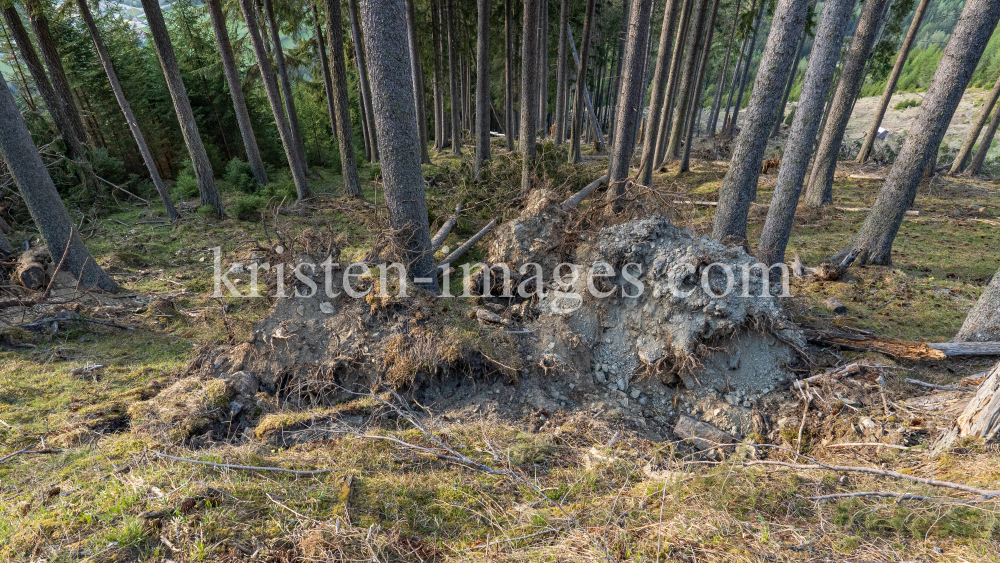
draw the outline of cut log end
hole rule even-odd
[[[41,289],[45,287],[47,282],[46,268],[50,258],[48,250],[44,247],[36,247],[28,250],[19,256],[15,272],[15,279],[23,286],[28,289],[35,290]]]

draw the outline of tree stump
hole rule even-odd
[[[20,255],[17,262],[17,266],[15,270],[15,278],[26,288],[33,290],[37,290],[46,286],[46,262],[51,260],[48,250],[43,246],[31,248]]]
[[[996,437],[1000,429],[1000,364],[997,364],[979,387],[975,395],[955,421],[951,428],[944,434],[939,439],[934,448],[934,454],[941,453],[952,447],[959,439],[968,437],[981,438],[984,442],[988,442]]]

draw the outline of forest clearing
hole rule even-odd
[[[987,0],[588,0],[385,0],[141,2],[143,27],[134,27],[139,6],[0,1],[0,310],[0,561],[996,561],[1000,546],[1000,157],[990,150],[1000,122],[1000,7]]]

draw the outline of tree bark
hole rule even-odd
[[[850,245],[831,259],[845,268],[853,263],[864,264],[891,265],[892,244],[906,211],[914,200],[918,185],[928,164],[936,159],[941,142],[960,101],[1000,17],[1000,3],[990,0],[968,0],[945,49],[930,86],[923,100],[917,120],[911,127],[898,156],[869,213]]]
[[[327,45],[330,51],[332,82],[332,93],[336,114],[337,137],[340,151],[345,196],[360,198],[362,193],[353,142],[353,133],[351,122],[342,25],[341,5],[339,0],[325,0],[327,24]]]
[[[229,87],[237,121],[249,163],[256,181],[261,185],[267,185],[269,181],[260,154],[255,134],[253,130],[242,87],[242,83],[227,29],[225,15],[222,7],[221,0],[207,0],[208,7],[226,80]],[[85,5],[86,0],[76,0],[81,6]]]
[[[549,138],[548,115],[548,21],[548,0],[539,0],[538,27],[536,38],[538,53],[538,118],[537,127],[543,131],[542,138]]]
[[[661,166],[665,158],[669,136],[672,129],[672,124],[674,117],[678,86],[681,77],[684,46],[687,42],[692,16],[692,9],[696,0],[684,0],[684,4],[678,21],[679,31],[676,35],[671,57],[670,70],[665,87],[665,96],[660,115],[657,133],[653,164],[654,169]]]
[[[992,144],[998,128],[1000,125],[1000,108],[997,108],[984,134],[979,147],[968,169],[969,173],[974,176],[978,175],[984,162],[986,156]]]
[[[530,193],[532,185],[531,181],[536,153],[537,81],[537,44],[536,40],[537,26],[534,18],[538,11],[539,0],[523,0],[524,9],[522,38],[520,132],[519,149],[522,155],[522,172],[521,185],[522,193]]]
[[[781,97],[796,49],[797,41],[805,25],[809,4],[800,0],[779,0],[775,9],[775,13],[747,111],[746,126],[741,130],[734,149],[730,166],[720,189],[712,237],[728,244],[745,244],[747,240],[747,218],[751,202],[756,198],[756,189],[765,150],[775,115],[774,107]]]
[[[580,59],[577,63],[576,89],[574,98],[572,119],[570,135],[571,145],[569,153],[569,160],[572,164],[581,162],[581,141],[583,120],[584,98],[586,91],[586,81],[593,21],[596,0],[587,0],[584,22],[581,39]]]
[[[692,88],[696,79],[697,67],[703,35],[709,0],[696,0],[687,46],[685,52],[683,71],[678,91],[676,111],[671,127],[666,153],[667,159],[675,159],[680,157],[680,146],[684,132],[691,101]]]
[[[749,73],[755,51],[760,28],[765,15],[767,4],[762,1],[755,23],[753,33],[749,42],[749,50],[745,58],[744,63],[743,71],[737,87],[737,97],[731,118],[727,125],[727,135],[730,136],[735,132],[742,103],[742,99],[745,93],[746,87],[749,77]]]
[[[445,95],[442,89],[443,77],[443,54],[441,34],[440,8],[438,0],[431,0],[432,37],[434,56],[434,89],[433,93],[435,106],[435,150],[440,152],[444,149],[446,134],[446,119],[444,109],[444,99]]]
[[[481,179],[481,171],[485,161],[490,158],[490,66],[489,41],[490,25],[490,0],[477,0],[478,14],[476,99],[476,147],[474,165],[474,175],[477,180]]]
[[[40,156],[4,78],[0,74],[0,157],[6,164],[36,225],[44,238],[51,255],[62,257],[65,251],[64,269],[80,280],[80,286],[114,292],[119,287],[98,265],[74,228],[73,223]]]
[[[1000,96],[1000,76],[989,95],[984,102],[979,115],[977,119],[970,129],[964,142],[949,171],[949,174],[956,174],[963,171],[969,159],[972,155],[972,151],[983,128],[986,124],[994,107],[995,107]]]
[[[709,15],[704,32],[705,38],[700,47],[699,57],[700,61],[691,101],[687,124],[683,151],[678,173],[682,174],[690,170],[690,156],[696,132],[695,128],[696,122],[700,123],[702,111],[704,84],[709,66],[715,21],[721,0],[714,0],[713,4],[709,11]]]
[[[735,7],[733,24],[722,69],[719,77],[719,81],[708,124],[709,136],[714,137],[716,133],[718,116],[720,111],[722,96],[725,84],[725,80],[728,73],[729,65],[736,33],[738,26],[740,9],[742,5],[742,0],[737,0]]]
[[[57,130],[66,144],[68,156],[72,159],[84,159],[86,155],[84,146],[75,131],[65,113],[63,105],[49,80],[42,62],[37,53],[14,5],[2,8],[4,17],[15,43],[20,51],[31,76],[42,98],[52,117]]]
[[[200,137],[198,128],[168,33],[161,9],[157,0],[142,0],[143,8],[147,17],[147,21],[181,128],[182,134],[190,156],[199,188],[201,204],[211,206],[219,216],[224,216],[225,212],[215,181],[211,165],[203,143]]]
[[[984,443],[994,440],[1000,430],[1000,364],[996,364],[987,376],[963,411],[956,419],[952,427],[941,435],[932,450],[932,454],[939,454],[948,450],[961,438],[974,438],[981,439]]]
[[[830,106],[830,110],[815,159],[806,195],[806,204],[815,207],[832,204],[832,187],[838,158],[854,102],[863,84],[865,65],[872,51],[883,14],[888,0],[866,0],[839,81],[839,85]]]
[[[619,39],[619,45],[617,61],[617,72],[613,71],[615,79],[610,88],[611,95],[610,100],[619,100],[622,84],[622,76],[624,61],[624,57],[626,46],[631,3],[636,0],[623,0],[622,5],[623,12],[622,21],[622,26]],[[608,141],[609,145],[614,145],[617,140],[615,136],[615,123],[617,120],[617,114],[618,104],[613,105],[609,104],[610,115],[609,120],[609,132]]]
[[[87,27],[110,84],[142,157],[153,183],[164,204],[168,216],[171,222],[176,221],[179,217],[156,166],[154,159],[119,82],[111,60],[86,0],[77,0],[77,4],[83,19]]]
[[[359,77],[361,88],[361,98],[365,106],[364,116],[367,125],[371,147],[371,158],[374,163],[380,161],[380,152],[375,131],[372,94],[367,66],[367,59],[363,39],[363,34],[358,19],[358,0],[348,0],[349,16],[359,72]],[[399,32],[406,27],[395,30]]]
[[[514,0],[504,0],[505,18],[505,141],[508,152],[513,152],[515,148],[516,127],[514,109],[514,51],[513,40],[514,28],[512,4]]]
[[[852,13],[856,0],[826,0],[821,18],[815,36],[798,105],[785,147],[771,203],[756,255],[761,262],[770,265],[783,262],[785,250],[790,236],[796,209],[812,152],[819,124]]]
[[[308,176],[308,167],[292,88],[281,42],[279,26],[275,14],[272,0],[263,0],[264,13],[268,23],[269,31],[274,48],[274,61],[280,80],[279,84],[283,93],[284,105],[289,126],[289,131],[302,168]]]
[[[415,16],[415,10],[413,0],[405,0],[407,29],[408,33],[408,44],[411,61],[411,71],[414,88],[414,101],[417,119],[416,125],[420,141],[421,162],[427,164],[431,163],[428,151],[428,135],[426,119],[424,93],[423,72],[417,40],[417,32]]]
[[[452,154],[461,154],[461,145],[462,139],[460,110],[461,106],[461,94],[459,88],[459,75],[460,69],[457,68],[458,62],[456,54],[456,37],[454,23],[454,15],[452,0],[445,0],[445,15],[447,30],[449,78],[450,90],[451,122]]]
[[[807,32],[804,30],[799,41],[793,63],[792,70],[789,75],[782,99],[778,106],[776,119],[771,132],[772,139],[780,133],[782,123],[785,119],[785,112],[788,100],[795,81],[803,48],[807,38]],[[812,7],[816,6],[816,0],[813,0]]]
[[[386,201],[392,228],[397,231],[398,243],[405,249],[409,274],[417,285],[436,292],[438,288],[430,242],[427,208],[420,161],[419,136],[413,125],[416,121],[413,93],[414,86],[410,72],[407,40],[399,32],[405,28],[405,8],[402,0],[364,0],[361,5],[366,51],[375,55],[370,61],[371,83],[376,121],[375,130],[378,143],[382,149],[382,172]]]
[[[314,21],[314,31],[323,75],[325,95],[327,104],[327,109],[330,119],[332,136],[336,139],[338,135],[338,130],[336,122],[336,113],[333,90],[333,81],[330,67],[329,58],[321,22],[315,0],[311,0],[310,5]]]
[[[61,103],[65,114],[76,136],[82,143],[88,139],[88,132],[84,125],[59,53],[40,0],[25,0],[25,7],[33,33],[36,39],[44,62],[48,70],[52,85]],[[89,144],[94,144],[93,138]]]
[[[902,71],[918,32],[930,0],[921,0],[917,8],[909,30],[901,46],[893,68],[888,79],[887,84],[869,129],[857,158],[859,164],[866,162],[870,155],[874,143]]]
[[[729,127],[731,115],[732,104],[738,84],[740,83],[743,64],[749,42],[749,37],[745,37],[741,43],[737,60],[734,69],[734,74],[730,86],[726,102],[725,113],[721,134],[728,137],[729,135]],[[750,11],[755,13],[757,5],[757,0],[755,0]]]
[[[641,160],[640,167],[640,184],[649,187],[652,183],[653,161],[655,154],[657,135],[659,128],[660,117],[663,110],[667,77],[670,71],[669,65],[672,53],[671,49],[676,29],[677,12],[680,5],[680,0],[668,0],[664,12],[653,80],[651,88],[651,97]]]
[[[275,74],[271,66],[258,25],[256,17],[256,11],[251,0],[239,0],[239,4],[247,25],[250,41],[255,53],[267,97],[292,174],[297,193],[300,199],[307,197],[310,193],[305,170],[298,155],[294,140],[291,136],[289,124],[282,106],[281,97]],[[147,2],[154,2],[157,0],[143,0]],[[345,171],[348,163],[344,162]]]
[[[584,130],[592,134],[597,150],[602,153],[605,149],[605,143],[599,120],[595,112],[588,88],[584,83],[583,88],[585,107],[580,109],[585,109],[589,117],[590,127]],[[579,62],[574,42],[571,28],[567,28],[569,43],[574,57],[574,61],[578,66]]]
[[[993,274],[992,279],[975,305],[966,318],[954,341],[959,342],[979,342],[1000,341],[1000,272]]]
[[[568,82],[567,60],[568,56],[568,43],[567,31],[569,23],[569,0],[561,0],[560,7],[559,41],[557,51],[557,80],[555,114],[555,142],[557,146],[562,144],[565,140],[566,132],[566,113]]]
[[[609,163],[607,201],[612,202],[611,211],[619,211],[623,206],[620,198],[625,194],[630,175],[629,166],[634,152],[636,132],[642,116],[645,89],[644,70],[650,32],[650,19],[652,7],[652,0],[632,0],[629,21],[621,88],[614,131],[615,142],[612,147]]]

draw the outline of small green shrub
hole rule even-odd
[[[89,151],[89,161],[93,168],[95,174],[111,182],[118,184],[124,183],[128,177],[123,162],[109,155],[107,149],[103,148],[96,148]]]
[[[259,213],[267,203],[267,198],[256,195],[244,195],[235,198],[229,205],[229,213],[233,216],[242,221],[249,221],[259,218]]]
[[[182,200],[187,200],[199,195],[199,188],[197,180],[195,176],[193,166],[190,159],[186,159],[177,177],[175,189],[175,199]]]
[[[920,99],[911,98],[900,102],[894,106],[894,109],[900,111],[905,110],[912,107],[920,107],[922,102]]]
[[[253,175],[253,170],[249,163],[243,161],[238,158],[234,158],[227,164],[224,179],[230,184],[233,189],[246,194],[256,193],[260,187]]]
[[[283,199],[286,199],[286,204],[297,200],[297,192],[293,181],[289,178],[283,178],[278,180],[274,180],[262,191],[262,195],[273,197],[279,202]]]

